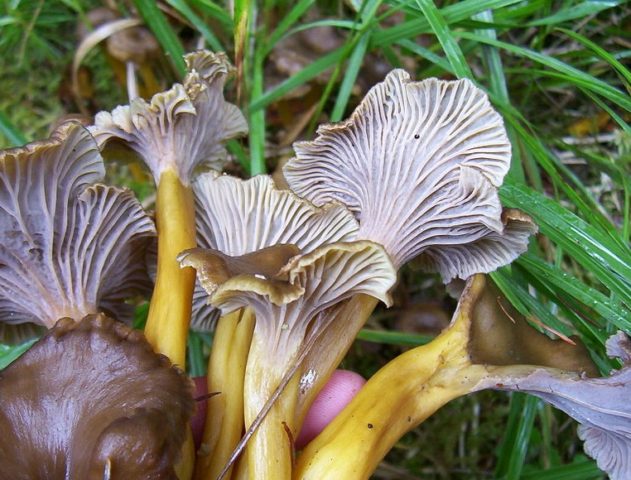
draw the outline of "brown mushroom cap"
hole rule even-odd
[[[145,63],[148,59],[157,54],[160,50],[159,44],[153,35],[148,29],[139,26],[121,30],[108,37],[107,42],[107,50],[113,57],[122,62],[126,62],[131,61],[138,64]]]
[[[89,315],[79,322],[67,318],[61,320],[25,354],[0,373],[0,480],[43,479],[176,479],[173,467],[178,458],[185,437],[186,427],[193,411],[192,384],[183,373],[171,365],[166,357],[154,353],[142,334],[102,315]]]
[[[586,374],[592,377],[598,376],[598,371],[584,345],[578,341],[573,345],[560,339],[554,340],[539,332],[528,324],[525,317],[514,308],[493,283],[491,279],[486,277],[484,289],[471,309],[471,325],[468,349],[472,362],[476,364],[507,365],[522,364],[546,366]]]

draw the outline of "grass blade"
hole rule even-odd
[[[621,301],[627,305],[631,305],[631,256],[628,249],[621,249],[619,244],[595,227],[575,215],[556,202],[525,186],[507,182],[500,191],[500,197],[506,205],[522,209],[531,216],[538,225],[543,233],[563,248],[565,252],[588,271],[595,275],[598,280],[612,292],[620,296]]]
[[[357,339],[375,343],[398,345],[405,346],[417,346],[429,343],[434,338],[430,336],[393,331],[387,331],[368,329],[364,328],[358,333]]]
[[[520,393],[513,393],[511,397],[509,418],[505,434],[500,446],[494,478],[505,480],[515,480],[520,478],[524,462],[528,449],[530,437],[533,427],[537,409],[541,401],[535,397]]]
[[[31,347],[38,339],[33,339],[19,345],[14,346],[4,345],[0,344],[0,370],[4,369],[7,366],[14,361]]]
[[[631,72],[611,54],[587,38],[571,30],[563,28],[557,28],[557,29],[580,43],[586,47],[608,63],[626,80],[627,84],[631,83]],[[629,88],[629,85],[626,86]]]
[[[631,331],[631,312],[615,301],[598,291],[584,284],[574,277],[530,254],[524,254],[516,262],[536,277],[545,279],[546,281],[559,297],[566,295],[570,296],[590,309],[596,312],[610,322],[614,323],[617,327],[626,331]]]
[[[190,7],[184,0],[167,0],[167,3],[173,7],[187,19],[204,38],[208,45],[216,52],[225,50],[221,43],[211,30],[207,27],[205,23]]]
[[[485,37],[475,33],[469,32],[459,32],[459,36],[463,38],[497,47],[516,55],[527,58],[533,61],[546,66],[557,72],[557,76],[596,93],[625,109],[631,112],[631,99],[625,94],[599,79],[593,76],[579,70],[553,57],[534,51],[530,49]],[[548,74],[552,75],[556,72],[547,72]]]
[[[454,71],[459,78],[473,78],[472,73],[460,48],[444,18],[432,0],[416,0],[421,11],[429,23],[432,30],[438,39],[446,55],[447,59],[451,65]]]
[[[16,129],[4,113],[0,111],[0,133],[5,136],[9,143],[13,146],[19,146],[28,142],[25,136],[17,129]]]
[[[265,57],[271,52],[274,47],[294,24],[315,2],[315,0],[299,0],[293,7],[283,18],[267,40],[265,51]]]
[[[154,1],[150,0],[134,0],[134,4],[145,21],[166,53],[178,76],[183,77],[186,72],[186,66],[183,58],[185,51],[176,34]]]

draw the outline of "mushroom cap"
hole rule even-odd
[[[396,281],[396,272],[383,248],[378,244],[367,241],[351,242],[339,242],[322,246],[307,254],[292,256],[273,277],[258,270],[257,252],[247,255],[252,262],[247,273],[239,273],[246,270],[243,266],[231,277],[225,276],[223,283],[217,282],[218,276],[209,281],[204,272],[221,270],[214,267],[220,262],[230,262],[231,258],[215,251],[197,249],[185,252],[179,259],[182,266],[191,266],[197,269],[199,278],[210,294],[209,302],[222,310],[224,314],[242,307],[252,307],[257,317],[255,336],[270,344],[270,350],[281,351],[291,343],[294,347],[301,345],[308,330],[315,331],[326,326],[315,325],[319,313],[353,295],[362,293],[375,297],[390,306],[391,298],[388,292]],[[243,255],[231,261],[243,262]]]
[[[140,26],[124,29],[117,32],[108,37],[107,42],[107,50],[113,57],[122,62],[126,62],[131,61],[138,64],[143,64],[151,57],[157,54],[160,50],[159,44],[151,32],[147,29]]]
[[[87,316],[79,322],[66,318],[61,320],[26,353],[0,373],[0,451],[1,479],[22,480],[37,478],[58,479],[72,478],[91,479],[112,478],[147,479],[176,479],[173,465],[177,461],[194,406],[191,381],[163,356],[154,353],[142,334],[100,314]]]
[[[529,324],[524,316],[519,313],[493,283],[491,278],[487,277],[482,291],[470,309],[471,324],[467,349],[473,364],[510,365],[518,364],[546,366],[586,374],[592,377],[598,376],[598,370],[594,364],[585,346],[578,340],[573,344],[561,339],[554,340],[538,331]]]
[[[340,203],[331,203],[319,208],[289,191],[277,189],[269,176],[257,176],[245,181],[235,177],[209,172],[199,176],[193,184],[196,207],[197,242],[200,248],[211,249],[222,252],[226,255],[237,257],[276,245],[295,245],[298,249],[293,255],[306,251],[311,251],[323,244],[354,240],[359,225],[352,214]],[[192,327],[198,329],[207,329],[218,315],[214,309],[207,301],[207,295],[198,282],[194,295]],[[278,271],[283,264],[277,266]]]
[[[132,295],[149,291],[150,283],[145,270],[144,254],[146,245],[155,234],[154,224],[129,190],[92,184],[104,178],[103,162],[96,144],[86,129],[76,123],[66,123],[53,133],[50,139],[0,153],[0,286],[0,320],[13,324],[29,322],[51,326],[61,317],[81,318],[87,314],[107,311],[122,320],[131,317],[133,308],[124,301]]]
[[[299,195],[318,205],[334,200],[342,202],[352,210],[360,222],[359,238],[375,241],[384,246],[397,266],[425,252],[429,264],[442,273],[445,282],[454,277],[465,278],[476,272],[488,272],[511,261],[526,249],[528,236],[536,229],[524,214],[515,228],[509,215],[505,226],[501,218],[502,210],[497,190],[509,168],[511,149],[501,118],[493,109],[484,93],[467,80],[445,81],[431,79],[413,83],[406,72],[394,69],[381,84],[372,88],[348,120],[335,124],[320,126],[315,141],[295,143],[296,158],[290,160],[283,171],[289,185]]]
[[[298,286],[286,283],[276,278],[279,272],[287,263],[293,257],[301,253],[295,245],[287,244],[279,244],[240,256],[232,256],[226,255],[220,251],[211,249],[195,248],[184,251],[178,257],[181,267],[191,267],[196,269],[199,282],[208,295],[213,297],[216,293],[225,283],[230,282],[269,296],[271,301],[277,305],[282,305],[301,296],[304,291]]]
[[[175,84],[171,89],[157,94],[148,102],[141,98],[134,99],[129,106],[118,106],[111,112],[101,112],[95,116],[95,124],[90,130],[101,146],[112,139],[119,139],[125,142],[138,153],[150,169],[157,184],[163,170],[174,169],[182,181],[186,186],[191,182],[194,171],[199,168],[212,168],[219,169],[223,166],[226,153],[223,142],[246,134],[248,130],[245,118],[236,106],[225,101],[223,91],[225,82],[232,69],[224,53],[214,54],[207,51],[198,51],[184,56],[189,70],[183,84]]]
[[[631,343],[625,333],[619,332],[607,341],[608,353],[614,353],[621,356],[626,362],[622,369],[605,378],[588,378],[574,373],[553,369],[534,369],[527,366],[522,372],[508,370],[497,375],[492,375],[481,383],[477,388],[491,388],[500,390],[524,392],[538,397],[562,410],[579,422],[578,435],[584,442],[584,451],[596,460],[599,468],[605,471],[612,480],[625,480],[631,477],[631,405],[629,401],[631,394],[631,364],[627,363],[631,355]]]

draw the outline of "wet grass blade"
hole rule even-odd
[[[620,296],[620,300],[626,304],[631,306],[631,253],[629,249],[625,249],[604,232],[583,220],[556,202],[525,186],[510,183],[504,185],[500,191],[500,197],[507,206],[519,208],[529,214],[540,227],[541,232],[563,248],[565,252],[588,271],[595,275],[596,279],[612,292]]]
[[[583,283],[578,279],[564,272],[553,265],[547,263],[531,254],[523,254],[516,262],[535,277],[544,279],[560,298],[565,295],[570,296],[614,324],[619,328],[631,332],[631,312],[622,305],[609,297]]]
[[[464,56],[445,19],[432,0],[416,0],[416,2],[429,24],[433,32],[440,43],[453,70],[459,78],[473,78],[472,73]]]

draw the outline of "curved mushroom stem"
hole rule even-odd
[[[298,458],[293,475],[295,479],[315,479],[330,478],[361,479],[368,478],[385,455],[404,434],[422,422],[439,408],[451,400],[472,391],[487,373],[486,366],[472,365],[466,348],[469,341],[470,311],[469,304],[476,301],[484,285],[484,280],[481,276],[473,279],[467,298],[461,303],[453,323],[431,343],[411,350],[394,359],[372,377],[353,400],[331,424],[305,448]]]
[[[316,374],[312,386],[301,395],[296,413],[296,426],[299,430],[310,407],[317,395],[328,381],[335,370],[340,364],[360,331],[380,301],[370,295],[359,294],[354,296],[338,308],[328,310],[327,315],[332,315],[343,321],[336,321],[336,319],[323,319],[322,323],[328,325],[319,337],[317,351],[308,354],[300,370],[305,371],[313,370]]]
[[[181,251],[196,247],[195,232],[195,210],[192,189],[184,185],[174,170],[165,170],[161,175],[157,190],[156,209],[156,225],[158,233],[158,261],[156,282],[152,296],[145,331],[146,337],[156,351],[165,355],[175,364],[181,368],[185,367],[185,352],[192,306],[192,300],[195,278],[195,270],[191,268],[181,269],[176,257]]]
[[[208,410],[201,447],[198,453],[195,474],[196,480],[214,480],[218,477],[240,438],[244,429],[243,406],[243,385],[246,365],[255,319],[252,309],[241,309],[220,318],[216,327],[208,370],[208,392],[220,392],[208,400]],[[230,471],[224,478],[230,479]]]

